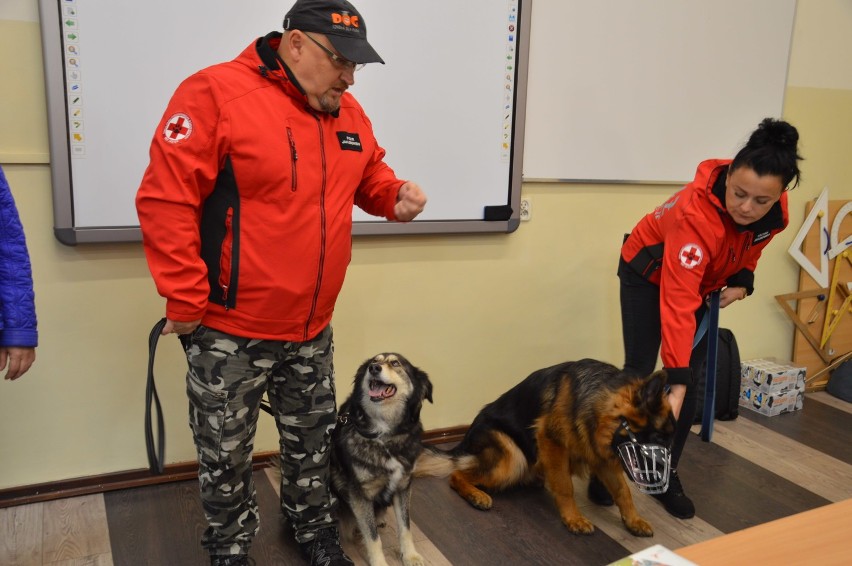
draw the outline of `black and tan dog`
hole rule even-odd
[[[432,385],[427,374],[396,353],[381,353],[364,362],[355,375],[353,393],[340,407],[338,424],[333,435],[334,449],[331,460],[332,488],[341,501],[339,517],[344,538],[352,540],[359,530],[371,566],[386,566],[378,529],[383,512],[392,504],[396,516],[400,550],[404,566],[419,566],[425,563],[415,549],[410,529],[409,506],[413,465],[422,450],[420,413],[424,400],[432,401]]]
[[[450,485],[475,508],[491,509],[493,499],[481,489],[496,491],[517,485],[542,482],[554,499],[563,522],[572,533],[591,534],[595,526],[578,511],[571,476],[595,474],[613,495],[627,529],[636,536],[653,536],[653,527],[636,511],[616,447],[629,439],[624,422],[639,441],[669,446],[674,429],[670,406],[664,394],[665,374],[662,370],[646,378],[632,376],[605,362],[587,359],[540,369],[481,410],[458,446],[448,453],[428,447],[417,461],[416,476],[450,476]]]

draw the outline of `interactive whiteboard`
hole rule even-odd
[[[378,141],[387,151],[386,161],[401,178],[418,181],[430,199],[426,209],[416,222],[401,225],[372,217],[356,209],[354,234],[486,232],[509,232],[518,227],[528,35],[527,0],[431,0],[427,3],[398,0],[356,0],[355,4],[368,24],[370,41],[387,65],[373,64],[358,72],[352,91],[372,120]],[[155,129],[175,88],[186,76],[212,64],[233,59],[256,38],[282,28],[283,17],[293,2],[277,0],[148,0],[137,4],[105,0],[39,0],[46,78],[54,206],[54,233],[63,244],[141,240],[134,200],[148,159],[148,149]]]

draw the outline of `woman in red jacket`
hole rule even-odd
[[[695,515],[694,505],[684,492],[677,473],[677,465],[696,413],[696,398],[693,376],[706,357],[706,337],[693,349],[694,335],[705,310],[705,299],[711,291],[720,290],[720,307],[725,307],[752,294],[755,268],[763,248],[788,225],[787,192],[799,183],[798,131],[785,121],[765,118],[751,135],[747,143],[732,160],[708,160],[699,164],[694,180],[641,220],[626,238],[622,248],[618,271],[621,289],[621,305],[626,371],[647,375],[654,371],[659,353],[668,375],[669,399],[677,425],[672,451],[670,484],[667,492],[656,496],[670,514],[680,518],[689,518]],[[605,505],[612,500],[602,485],[593,477],[589,487],[590,499]]]

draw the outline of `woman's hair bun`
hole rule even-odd
[[[750,136],[747,143],[735,156],[731,165],[731,171],[743,166],[751,167],[758,175],[777,175],[781,180],[785,191],[794,188],[800,182],[800,171],[797,163],[803,158],[798,154],[798,147],[799,135],[797,129],[786,121],[769,118],[764,118]]]
[[[770,145],[796,152],[799,138],[797,129],[787,122],[770,118],[764,118],[752,135],[747,145]]]

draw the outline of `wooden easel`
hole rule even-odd
[[[848,285],[852,280],[852,248],[830,260],[829,267],[830,278],[828,287],[821,286],[804,269],[800,270],[799,292],[775,296],[778,302],[796,326],[794,337],[792,361],[795,365],[807,368],[806,391],[825,390],[831,369],[848,359],[852,358],[852,292]],[[815,223],[803,241],[801,251],[813,264],[818,264],[820,257],[827,250],[820,250],[819,224]],[[841,221],[841,226],[834,228],[834,220],[837,213],[848,201],[828,201],[828,225],[842,237],[852,234],[852,216],[846,215]],[[806,203],[806,218],[814,204]],[[796,302],[795,310],[790,304],[791,300]]]

